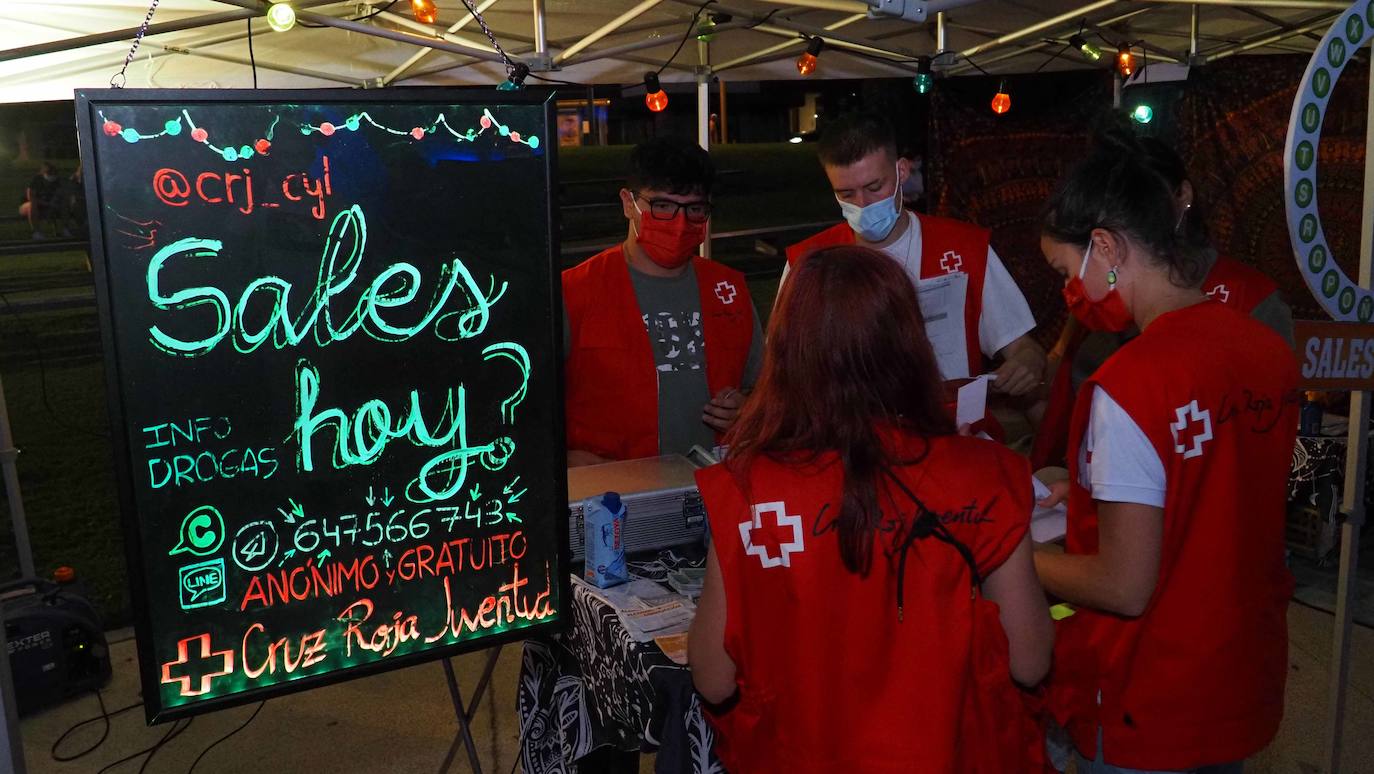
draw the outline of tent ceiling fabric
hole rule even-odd
[[[916,69],[909,56],[936,51],[935,20],[920,24],[889,18],[861,18],[865,4],[852,0],[725,0],[711,7],[743,12],[709,45],[709,56],[724,81],[799,79],[794,62],[805,46],[797,29],[834,28],[814,78],[865,78],[909,75]],[[1087,61],[1062,45],[1086,18],[1089,36],[1107,53],[1097,66],[1110,66],[1113,42],[1140,41],[1157,54],[1182,60],[1189,48],[1192,5],[1172,1],[984,0],[962,4],[946,11],[947,48],[960,53],[980,46],[971,61],[996,74],[1087,67]],[[504,66],[445,51],[433,51],[405,67],[421,46],[332,27],[273,33],[260,16],[253,23],[253,43],[261,88],[398,85],[490,85],[505,79]],[[550,54],[556,56],[623,14],[624,25],[570,55],[561,70],[547,76],[580,83],[635,84],[673,54],[696,8],[683,0],[543,0]],[[249,87],[252,82],[244,19],[147,37],[127,73],[128,87]],[[0,44],[8,50],[138,27],[148,9],[143,0],[5,0],[0,5]],[[0,52],[0,102],[66,99],[74,88],[106,86],[123,63],[131,37],[120,41],[19,58]],[[1199,51],[1213,55],[1336,15],[1339,4],[1323,0],[1268,1],[1246,8],[1211,0],[1199,6]],[[511,56],[531,54],[535,37],[533,0],[492,0],[483,17]],[[202,0],[162,0],[154,24],[243,9],[242,4]],[[388,12],[373,16],[362,23],[432,41],[435,34],[413,20],[404,0]],[[375,0],[327,3],[316,0],[313,13],[356,20],[382,10],[386,3]],[[661,80],[666,84],[692,81],[700,52],[691,38]],[[1313,31],[1245,50],[1244,54],[1310,51],[1325,25]],[[468,16],[461,0],[439,0],[439,33]],[[490,47],[477,24],[470,23],[448,37],[455,44]],[[996,40],[1058,17],[1065,20],[999,45]],[[953,73],[976,74],[962,59]],[[599,51],[614,49],[614,55],[596,58]]]

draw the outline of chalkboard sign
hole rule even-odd
[[[147,718],[157,722],[484,647],[556,626],[565,616],[567,529],[556,234],[551,205],[555,147],[551,104],[536,97],[487,91],[361,92],[102,90],[78,92],[78,111],[119,483]]]

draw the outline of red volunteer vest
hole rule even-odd
[[[1083,608],[1060,624],[1057,634],[1050,703],[1085,757],[1095,757],[1097,728],[1102,727],[1105,762],[1121,767],[1172,771],[1242,760],[1264,747],[1276,732],[1282,714],[1287,663],[1286,607],[1294,585],[1284,563],[1285,492],[1297,424],[1296,361],[1284,341],[1266,326],[1221,304],[1205,302],[1163,315],[1111,357],[1084,386],[1099,385],[1135,420],[1163,460],[1167,486],[1158,584],[1144,614],[1132,620]],[[1084,389],[1077,402],[1071,430],[1071,488],[1066,551],[1085,555],[1097,551],[1098,527],[1094,500],[1080,482],[1079,446],[1088,423],[1091,389]]]
[[[1204,293],[1218,301],[1232,307],[1245,314],[1250,314],[1258,304],[1278,290],[1276,283],[1257,269],[1225,256],[1219,256],[1216,262],[1201,286]]]
[[[1032,467],[1038,469],[1047,465],[1057,464],[1065,458],[1069,426],[1074,404],[1074,392],[1072,386],[1072,366],[1074,358],[1087,332],[1082,329],[1065,351],[1051,386],[1048,405],[1031,452]],[[1277,285],[1265,274],[1245,264],[1225,256],[1220,256],[1201,285],[1202,291],[1213,299],[1249,315],[1259,303],[1277,291]]]
[[[725,583],[727,606],[725,647],[737,666],[738,704],[712,719],[718,731],[715,750],[730,772],[847,773],[1024,771],[1027,746],[1020,696],[1009,675],[1007,642],[993,603],[971,593],[971,569],[956,549],[931,537],[914,541],[906,559],[903,621],[897,618],[897,546],[917,509],[897,486],[880,493],[885,517],[875,539],[873,565],[867,578],[847,572],[840,557],[837,522],[842,492],[842,468],[834,454],[823,454],[814,462],[790,465],[760,458],[748,473],[747,494],[724,464],[696,473]],[[895,472],[970,552],[984,577],[1003,563],[1026,533],[1031,505],[1030,471],[1024,459],[995,443],[957,436],[928,439],[891,433],[901,458],[921,461]]]
[[[959,271],[968,274],[967,294],[964,307],[969,377],[983,373],[983,357],[979,342],[979,329],[990,232],[974,225],[952,219],[916,214],[921,234],[920,279],[928,279]],[[856,244],[855,234],[846,223],[840,223],[786,249],[788,265],[793,265],[804,256],[824,247]]]
[[[621,247],[615,246],[562,273],[563,299],[568,318],[570,348],[565,361],[565,400],[568,449],[586,450],[617,461],[659,455],[658,387],[654,356]],[[753,336],[753,306],[744,275],[721,264],[698,257],[691,263],[698,282],[706,360],[707,384],[712,395],[728,387],[740,386]],[[701,405],[683,408],[699,414]]]

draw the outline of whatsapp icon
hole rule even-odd
[[[209,505],[203,505],[196,508],[186,515],[181,524],[177,544],[168,553],[169,557],[188,552],[197,556],[207,556],[216,552],[224,542],[225,530],[223,518],[216,508]]]

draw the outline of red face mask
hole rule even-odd
[[[698,247],[703,241],[706,223],[695,224],[688,221],[685,211],[681,209],[671,220],[659,220],[641,210],[636,202],[632,203],[641,216],[636,232],[637,243],[654,263],[666,269],[675,269],[683,265],[696,255]]]
[[[1116,290],[1115,269],[1109,270],[1108,277],[1108,293],[1104,298],[1097,300],[1089,299],[1082,279],[1092,252],[1092,242],[1085,253],[1079,275],[1069,280],[1061,290],[1069,312],[1090,330],[1099,331],[1119,332],[1127,329],[1135,321]]]

